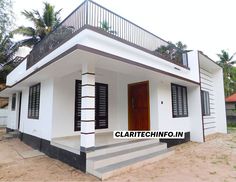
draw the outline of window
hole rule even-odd
[[[40,83],[35,85],[34,85],[29,88],[29,93],[28,110],[28,118],[37,119],[39,118],[39,114],[40,100]]]
[[[186,87],[174,84],[171,84],[172,103],[172,113],[173,117],[186,117],[188,116],[188,112],[187,95],[187,89]]]
[[[108,128],[108,86],[107,84],[99,83],[95,83],[95,108],[96,106],[95,113],[95,129],[103,129]],[[76,88],[75,93],[75,106],[74,127],[74,131],[80,131],[81,129],[81,80],[76,80],[75,87]]]
[[[210,116],[210,105],[209,92],[205,91],[202,90],[201,93],[202,107],[202,112],[203,116]]]
[[[13,94],[12,97],[12,101],[11,110],[14,111],[15,111],[16,103],[16,94]]]

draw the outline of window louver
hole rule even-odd
[[[95,83],[95,129],[103,129],[108,128],[108,86],[107,84],[99,83]],[[74,130],[76,131],[80,131],[81,129],[81,80],[76,80],[76,84],[75,89],[76,87],[75,94],[75,119]]]
[[[37,119],[39,118],[39,114],[40,102],[40,83],[35,85],[34,85],[29,88],[29,93],[28,110],[28,118]]]
[[[172,111],[173,117],[187,117],[188,115],[187,95],[187,89],[186,87],[174,84],[171,84],[172,103]]]

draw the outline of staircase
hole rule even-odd
[[[129,170],[134,169],[165,158],[174,153],[174,151],[167,148],[167,143],[161,143],[156,140],[137,140],[118,144],[111,145],[108,147],[104,147],[98,148],[94,151],[87,154],[87,172],[103,180],[108,178],[122,173]]]

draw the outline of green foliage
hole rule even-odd
[[[60,17],[59,17],[61,10],[55,11],[55,7],[52,5],[46,2],[44,2],[44,7],[42,16],[38,10],[34,10],[30,11],[24,10],[22,13],[25,17],[27,19],[33,23],[35,27],[29,27],[21,26],[14,30],[13,33],[15,34],[19,34],[28,37],[20,41],[21,46],[26,46],[31,47],[38,43],[40,41],[47,35],[51,32],[59,25],[60,21]]]
[[[12,8],[12,4],[11,0],[0,0],[0,83],[5,83],[7,74],[15,67],[15,65],[13,61],[13,58],[15,53],[18,49],[19,44],[12,41],[12,34],[10,33],[9,32],[12,26],[12,22],[14,18],[13,15]]]
[[[13,18],[14,20],[12,9],[12,1],[10,0],[0,0],[0,33],[2,34],[6,32],[8,32],[11,27],[12,23]]]
[[[178,47],[180,50],[186,50],[187,49],[187,45],[182,43],[183,42],[179,41],[175,44],[177,48]]]
[[[0,83],[5,83],[6,81],[6,76],[14,69],[16,65],[15,66],[12,62],[11,64],[4,65],[1,69],[0,74]]]
[[[11,61],[15,53],[18,49],[19,47],[18,43],[16,43],[11,40],[12,36],[10,33],[10,35],[0,34],[0,66],[4,66],[6,64]]]
[[[104,20],[105,21],[100,22],[101,28],[106,31],[112,34],[117,34],[117,33],[114,29],[113,31],[111,26],[110,26],[108,21]]]
[[[182,62],[182,56],[183,50],[184,52],[187,48],[187,45],[182,43],[183,42],[179,41],[175,44],[173,44],[173,43],[169,41],[167,46],[161,45],[163,46],[158,47],[155,51],[156,53],[160,54],[160,55],[172,60],[176,62],[181,64]]]
[[[228,52],[224,50],[221,50],[221,53],[216,55],[219,57],[220,60],[216,63],[219,65],[223,68],[224,87],[225,92],[225,96],[227,97],[236,92],[236,68],[233,66],[236,62],[236,61],[232,59],[234,58],[235,54],[234,54],[230,56]]]
[[[5,83],[5,80],[7,75],[15,66],[15,64],[13,62],[13,58],[15,53],[18,49],[19,46],[18,43],[15,43],[11,40],[12,36],[13,35],[0,34],[0,83]]]
[[[236,122],[227,122],[227,127],[232,128],[236,128]]]

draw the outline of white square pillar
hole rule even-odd
[[[95,145],[95,74],[94,65],[86,64],[85,63],[82,67],[82,83],[81,88],[82,86],[81,101],[81,136],[80,140],[81,145],[80,148],[82,152],[85,152],[94,149]]]

